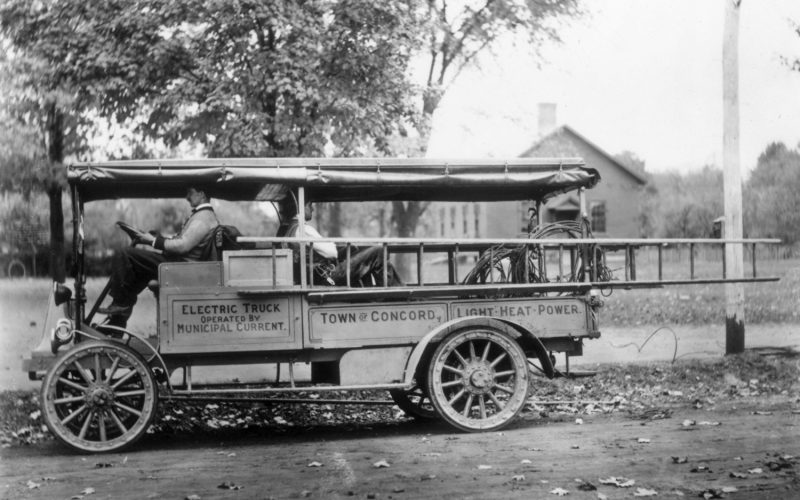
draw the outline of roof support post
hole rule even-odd
[[[298,232],[297,234],[300,239],[305,238],[305,198],[304,187],[300,186],[298,189],[298,215]],[[307,262],[306,255],[307,251],[305,242],[301,242],[299,246],[300,270],[300,280],[301,288],[307,288]]]
[[[585,239],[588,238],[588,226],[589,222],[588,217],[587,203],[585,191],[585,187],[580,187],[579,192],[580,220],[581,234],[581,238]],[[592,280],[592,269],[590,245],[586,244],[580,244],[580,248],[582,264],[584,275],[583,281],[588,282]]]
[[[84,321],[86,297],[85,282],[85,247],[83,221],[84,211],[84,204],[80,195],[80,191],[77,186],[71,185],[71,192],[73,239],[72,243],[73,249],[73,256],[76,260],[73,264],[74,272],[75,306],[75,325],[77,329],[82,329]]]

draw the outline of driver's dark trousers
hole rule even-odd
[[[128,247],[116,253],[113,264],[110,282],[110,295],[113,299],[114,306],[131,307],[136,303],[138,294],[143,291],[149,281],[157,279],[159,263],[168,262],[183,262],[188,260],[180,256],[168,255],[134,247]]]

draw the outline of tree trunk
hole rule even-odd
[[[398,237],[405,238],[414,236],[418,222],[421,216],[427,208],[429,202],[412,202],[392,201],[392,224]],[[410,255],[400,255],[395,262],[398,273],[407,280],[411,274],[410,269]]]
[[[386,237],[387,233],[385,225],[385,217],[386,209],[382,206],[379,210],[378,214],[379,232],[379,237]]]
[[[392,223],[395,229],[396,233],[399,237],[410,237],[414,236],[418,222],[421,216],[427,208],[429,202],[408,202],[394,201],[392,204],[393,211],[392,216]]]
[[[343,232],[342,230],[343,224],[342,217],[341,202],[334,202],[329,204],[329,213],[328,236],[333,237],[341,237]]]
[[[49,264],[51,277],[55,281],[63,283],[66,277],[64,219],[62,204],[62,187],[58,180],[59,176],[55,169],[62,167],[64,156],[64,121],[62,112],[57,108],[56,104],[51,104],[48,110],[47,138],[48,142],[48,158],[50,165],[52,179],[46,188],[49,201],[50,215],[50,243]]]
[[[392,208],[391,221],[398,237],[409,237],[414,235],[418,223],[428,206],[429,202],[410,201],[406,202],[392,202]],[[419,132],[420,156],[425,156],[430,139],[433,114],[441,101],[442,93],[435,87],[429,86],[423,97],[423,114]]]
[[[63,283],[66,277],[65,250],[64,223],[64,219],[62,207],[62,190],[61,186],[57,184],[49,189],[47,193],[49,201],[50,211],[50,257],[49,261],[51,278],[56,282]]]

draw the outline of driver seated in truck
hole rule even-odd
[[[109,307],[98,309],[100,313],[107,315],[107,325],[124,328],[140,293],[150,281],[157,278],[159,264],[167,262],[202,261],[219,222],[204,188],[197,186],[189,186],[186,192],[186,199],[189,203],[192,211],[179,232],[172,237],[140,232],[134,236],[134,245],[126,248],[116,254],[113,264],[109,293],[113,300]]]

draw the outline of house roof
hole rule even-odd
[[[533,154],[545,141],[553,136],[564,133],[569,134],[595,151],[614,165],[635,179],[639,184],[643,185],[647,183],[647,179],[637,172],[627,167],[617,160],[610,154],[568,125],[563,125],[558,127],[537,141],[519,156],[527,157]]]

